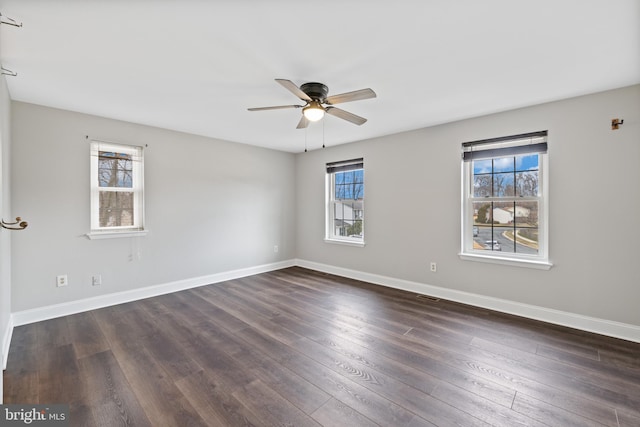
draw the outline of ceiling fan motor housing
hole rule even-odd
[[[308,82],[310,83],[305,83],[300,86],[300,89],[312,99],[320,101],[322,103],[325,101],[328,94],[328,87],[322,83],[312,82]]]

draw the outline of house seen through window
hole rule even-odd
[[[364,242],[364,163],[362,158],[347,161],[327,163],[327,172],[328,203],[327,212],[327,239],[349,242],[360,243]]]
[[[547,148],[546,131],[473,142],[463,144],[464,193],[462,254],[480,254],[498,258],[505,258],[541,261],[547,261],[547,240],[546,195],[544,177]]]

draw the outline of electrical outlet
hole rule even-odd
[[[56,278],[56,286],[59,287],[63,287],[68,285],[68,279],[67,275],[58,275]]]
[[[278,245],[274,245],[274,253],[278,253],[279,252],[279,248]]]
[[[436,272],[437,270],[437,263],[435,262],[431,262],[430,265],[430,271],[432,272]]]
[[[102,284],[101,275],[96,275],[92,276],[92,286],[97,286]]]

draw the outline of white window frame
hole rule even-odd
[[[524,134],[466,143],[462,146],[475,144],[476,149],[488,151],[495,147],[501,148],[508,147],[519,147],[526,152],[528,144],[544,142],[546,150],[537,153],[539,157],[538,170],[538,195],[529,197],[474,197],[472,180],[473,176],[473,161],[465,161],[463,153],[461,180],[462,184],[461,235],[461,251],[459,255],[461,259],[466,260],[540,269],[547,270],[553,266],[549,259],[549,249],[548,220],[549,214],[548,203],[549,185],[548,162],[548,153],[546,147],[547,131]],[[486,201],[536,201],[538,205],[538,255],[484,250],[474,248],[473,230],[474,224],[472,212],[474,208],[473,202]],[[496,152],[495,156],[489,156],[484,158],[514,157],[519,154],[500,154]]]
[[[356,237],[336,235],[335,230],[335,204],[338,203],[335,198],[335,174],[349,170],[363,170],[363,187],[365,187],[364,168],[364,159],[361,158],[344,161],[327,163],[326,181],[325,185],[326,191],[326,213],[325,242],[343,244],[355,246],[365,246],[365,223],[364,219],[365,215],[365,204],[364,195],[359,202],[363,208],[359,210],[362,221],[362,237]],[[331,172],[332,168],[339,170]]]
[[[94,140],[90,142],[90,160],[91,222],[91,230],[86,236],[90,239],[129,237],[147,235],[144,225],[144,160],[142,147]],[[100,191],[133,192],[133,226],[119,226],[101,227],[99,220]],[[132,188],[110,187],[99,187],[99,152],[112,152],[128,154],[132,156]]]

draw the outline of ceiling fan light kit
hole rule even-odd
[[[304,107],[302,111],[304,115],[308,120],[313,122],[321,120],[324,117],[325,111],[324,109],[318,101],[311,101],[308,106]]]
[[[314,82],[305,83],[299,87],[291,81],[286,79],[274,79],[280,84],[307,104],[303,105],[289,105],[266,107],[249,108],[248,111],[257,111],[294,108],[302,108],[302,116],[297,126],[297,129],[306,128],[310,122],[320,121],[326,113],[347,121],[357,125],[361,125],[365,123],[367,119],[333,106],[335,104],[373,98],[377,96],[373,90],[369,88],[331,96],[328,96],[328,87],[322,83]]]

